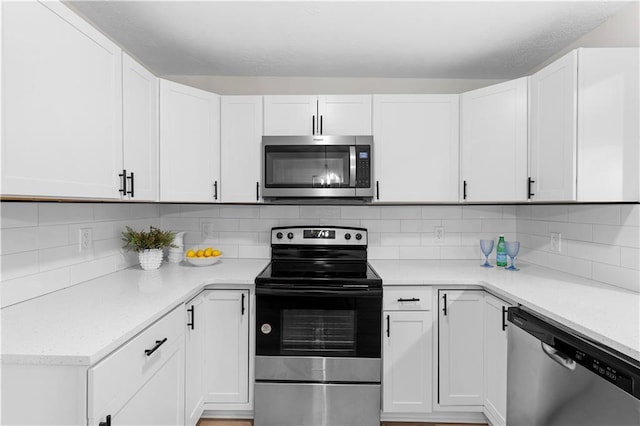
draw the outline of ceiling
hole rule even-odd
[[[347,2],[311,1],[258,2],[234,1],[69,1],[70,6],[76,10],[159,75],[293,76],[326,77],[467,78],[506,79],[526,75],[530,70],[602,23],[630,2],[619,1],[499,1],[495,2],[475,1],[357,1]]]

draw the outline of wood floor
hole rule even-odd
[[[201,419],[196,426],[253,426],[252,420],[235,420],[213,419]],[[382,422],[380,426],[488,426],[485,424],[477,424],[431,423],[405,422]]]

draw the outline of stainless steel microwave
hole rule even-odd
[[[373,198],[372,175],[372,136],[263,136],[262,141],[263,179],[263,198],[305,198],[309,197],[352,198]]]

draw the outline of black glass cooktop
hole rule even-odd
[[[316,261],[311,260],[299,261],[285,261],[273,260],[255,279],[256,285],[267,284],[285,284],[338,286],[347,285],[367,285],[371,287],[382,287],[382,281],[380,277],[367,262],[358,261],[354,262]]]

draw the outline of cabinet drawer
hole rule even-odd
[[[88,412],[90,420],[98,418],[113,407],[118,406],[138,389],[160,368],[166,363],[175,351],[176,345],[185,345],[183,340],[185,324],[184,306],[179,306],[151,325],[135,337],[123,345],[113,353],[88,370]],[[151,353],[146,354],[155,347],[158,348]],[[159,344],[165,339],[164,343]]]
[[[432,310],[432,288],[428,286],[408,286],[402,287],[384,288],[383,305],[383,310],[395,310],[428,311]]]

